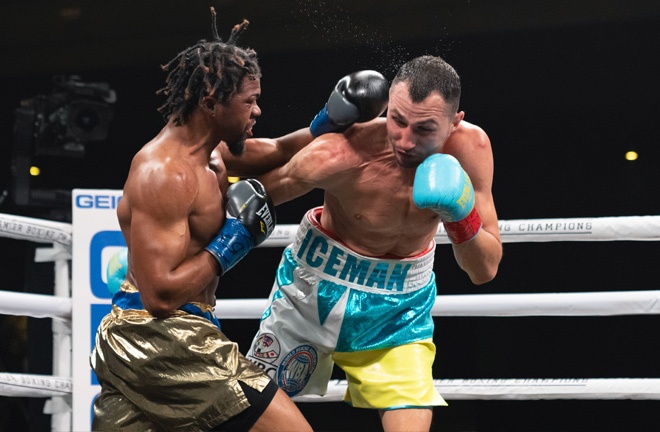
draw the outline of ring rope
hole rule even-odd
[[[41,243],[58,243],[70,248],[72,241],[72,228],[71,224],[39,219],[0,213],[0,236],[11,238],[31,241]]]
[[[620,217],[572,218],[503,220],[499,220],[500,234],[503,242],[543,242],[566,241],[660,241],[660,216],[622,216]],[[24,217],[0,213],[0,236],[49,243],[55,242],[71,247],[72,228],[70,224]],[[258,247],[285,247],[293,242],[298,225],[294,224],[281,224],[276,226],[272,235]],[[441,223],[435,238],[438,244],[450,242]]]
[[[569,379],[545,378],[541,379],[526,378],[522,379],[435,379],[434,384],[439,393],[449,400],[535,400],[566,399],[629,399],[652,400],[660,399],[660,379],[632,379],[628,378],[602,379],[568,378]],[[328,392],[323,396],[306,395],[293,397],[296,402],[341,402],[347,388],[347,380],[332,380],[328,386]]]
[[[5,396],[28,397],[43,397],[64,396],[72,393],[72,379],[63,377],[32,374],[24,374],[0,372],[0,395]]]
[[[541,316],[601,316],[646,315],[660,314],[660,291],[646,291],[595,292],[573,293],[444,295],[436,296],[436,300],[431,312],[432,316],[455,317],[518,317]],[[71,319],[72,302],[70,298],[56,297],[47,295],[0,291],[0,314],[27,316],[38,318],[53,317]],[[221,319],[253,319],[260,318],[267,306],[268,299],[221,299],[216,302],[215,315]]]
[[[526,220],[499,220],[500,239],[505,243],[532,242],[583,241],[660,241],[660,216],[622,216],[618,217],[534,219]],[[298,225],[277,225],[272,235],[258,247],[286,247],[294,241]],[[441,223],[434,239],[439,244],[449,244],[450,241]]]
[[[484,294],[462,295],[438,295],[431,311],[432,316],[455,317],[479,316],[488,317],[571,316],[604,316],[660,314],[660,291],[624,291],[618,292],[552,293],[530,294]],[[260,318],[268,304],[268,299],[226,299],[216,301],[215,315],[221,319]]]
[[[434,386],[447,400],[539,400],[562,399],[623,399],[656,400],[660,399],[660,379],[634,378],[595,379],[591,378],[519,378],[515,379],[434,379]],[[64,396],[72,393],[72,380],[68,378],[43,375],[0,373],[0,395],[20,397],[41,397]],[[329,381],[327,393],[323,396],[313,395],[297,396],[292,399],[297,402],[341,402],[347,388],[347,381],[337,379]]]
[[[72,302],[71,298],[48,295],[7,291],[0,291],[0,314],[26,316],[37,318],[61,318],[70,320],[72,315]]]

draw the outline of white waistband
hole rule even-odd
[[[389,259],[369,257],[357,253],[346,246],[333,239],[319,229],[315,216],[315,208],[306,213],[300,224],[294,241],[291,247],[293,258],[307,269],[317,274],[324,279],[333,281],[339,284],[366,291],[393,294],[401,294],[417,290],[427,286],[432,277],[435,248],[435,243],[424,253],[413,258],[395,259]]]

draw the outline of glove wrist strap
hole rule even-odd
[[[482,221],[475,207],[466,218],[456,222],[443,222],[444,227],[448,236],[453,244],[460,244],[468,241],[475,237],[479,232],[482,226]]]
[[[238,220],[231,218],[227,218],[224,225],[219,234],[205,249],[217,260],[220,266],[219,275],[222,275],[236,265],[254,246],[253,240],[244,225]]]

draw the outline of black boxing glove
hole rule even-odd
[[[347,128],[354,123],[369,121],[379,116],[384,112],[387,105],[389,93],[389,83],[380,73],[372,70],[365,70],[348,74],[337,83],[324,107],[316,116],[310,124],[310,131],[314,137],[330,132],[339,132]]]
[[[205,248],[220,264],[220,275],[224,274],[243,258],[251,249],[257,246],[267,239],[273,231],[276,223],[275,209],[262,184],[257,179],[249,179],[236,182],[229,187],[227,193],[227,218],[219,234]]]

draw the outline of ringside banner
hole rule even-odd
[[[116,208],[122,196],[122,190],[74,189],[72,195],[72,319],[75,324],[72,329],[72,370],[73,388],[72,409],[73,413],[72,430],[77,431],[91,430],[93,402],[101,389],[89,364],[89,356],[93,347],[97,328],[101,319],[111,310],[111,295],[107,288],[106,269],[110,257],[121,247],[125,246],[116,215]]]

